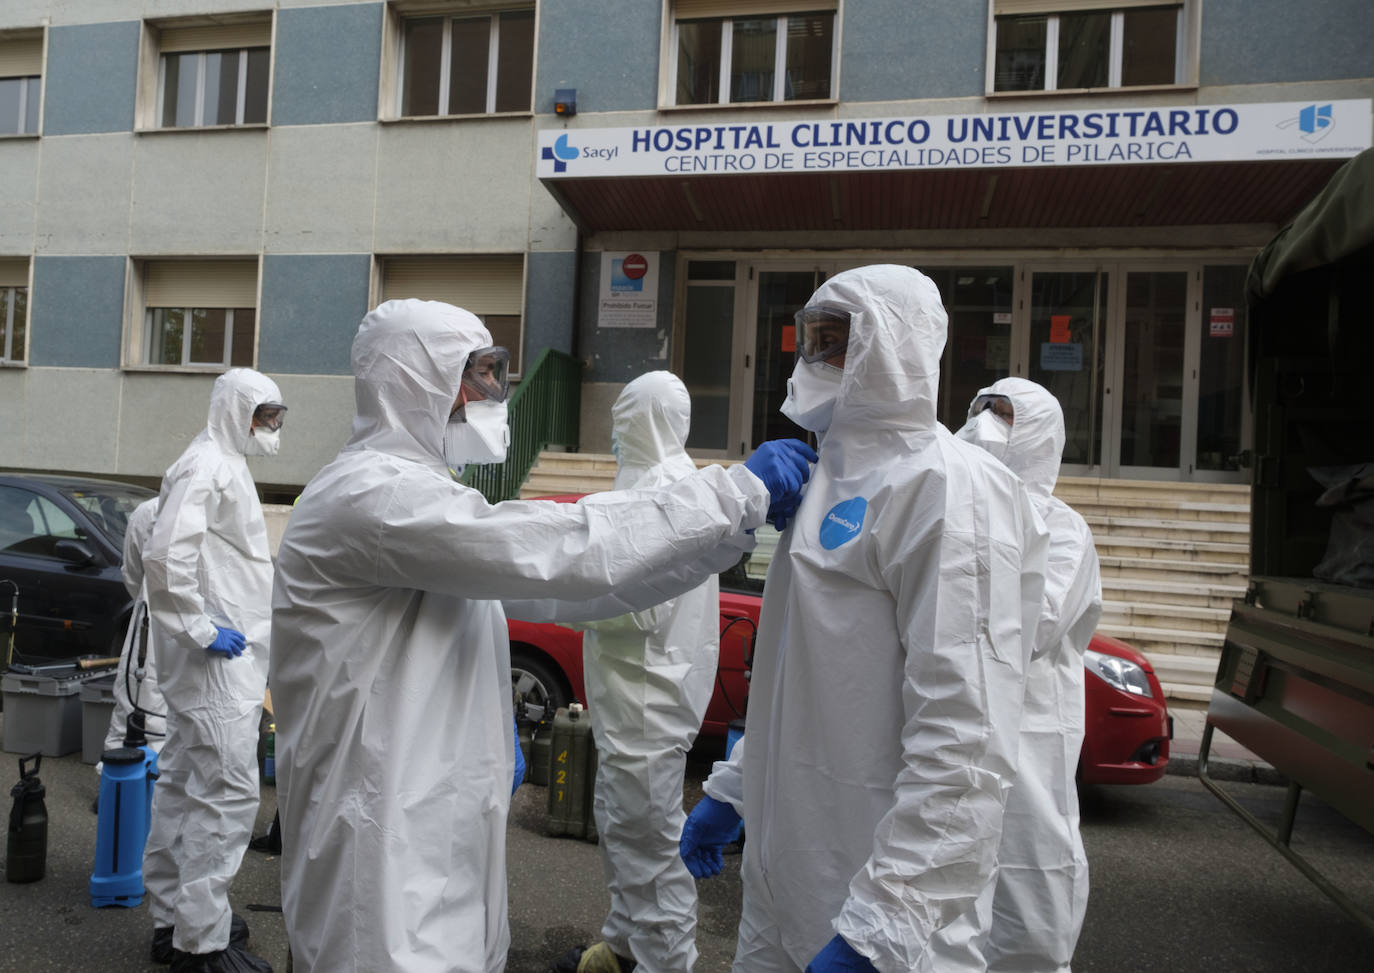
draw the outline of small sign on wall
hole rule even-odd
[[[654,328],[657,324],[657,305],[659,256],[658,252],[603,252],[597,324],[599,328]]]
[[[1214,307],[1210,309],[1209,324],[1209,336],[1214,337],[1234,337],[1235,313],[1234,308],[1226,307]]]

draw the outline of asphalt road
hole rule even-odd
[[[1074,968],[1077,973],[1132,973],[1136,971],[1342,971],[1367,968],[1374,941],[1193,778],[1170,776],[1145,787],[1092,788],[1083,794],[1083,834],[1092,866],[1092,894]],[[35,884],[0,883],[0,971],[160,971],[146,960],[150,925],[145,907],[92,909],[87,892],[97,819],[89,809],[98,787],[94,771],[75,754],[42,763],[51,826],[46,877]],[[594,941],[607,900],[595,845],[542,835],[544,789],[526,783],[517,794],[509,840],[511,945],[509,973],[546,973],[549,963],[571,946]],[[1374,914],[1374,838],[1311,798],[1305,798],[1293,843],[1365,909]],[[233,906],[250,920],[253,948],[285,973],[286,945],[281,914],[253,908],[279,904],[277,859],[249,851],[232,891]],[[730,969],[739,899],[738,856],[733,856],[723,876],[701,883],[698,972],[715,973]],[[1284,789],[1260,784],[1227,784],[1252,812],[1273,821],[1282,810]],[[689,763],[688,803],[696,801],[713,752],[705,744]],[[0,757],[0,787],[7,790],[17,778],[17,756],[3,753]],[[266,786],[256,834],[266,829],[274,807],[274,790]]]

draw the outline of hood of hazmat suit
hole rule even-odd
[[[122,747],[127,728],[127,721],[136,704],[145,714],[148,745],[158,753],[164,744],[166,704],[157,680],[156,647],[151,624],[146,625],[148,608],[144,581],[143,552],[151,535],[159,504],[158,498],[151,498],[138,505],[129,515],[126,525],[122,564],[122,580],[134,601],[120,656],[112,692],[115,703],[102,751]],[[137,661],[141,647],[145,661],[140,673]],[[102,765],[97,763],[97,773]]]
[[[744,806],[744,905],[738,961],[748,968],[804,967],[837,932],[882,972],[979,970],[977,903],[994,874],[1005,801],[1013,783],[1024,676],[1042,598],[1045,539],[1021,481],[985,452],[958,440],[935,421],[936,395],[947,321],[938,290],[928,278],[909,267],[878,265],[841,272],[825,283],[811,299],[852,315],[845,363],[815,473],[770,565],[759,627],[746,735],[708,781],[708,794]]]
[[[230,916],[227,892],[254,824],[259,792],[256,743],[268,667],[272,565],[264,517],[245,456],[253,412],[261,404],[282,401],[276,382],[249,368],[234,368],[217,377],[211,391],[207,426],[164,474],[156,520],[142,559],[157,654],[158,681],[171,714],[145,855],[144,877],[155,927],[175,926],[175,947],[196,955],[227,947]],[[235,629],[246,637],[242,656],[229,658],[206,652],[220,628]]]
[[[1079,831],[1076,771],[1084,733],[1084,656],[1102,611],[1098,560],[1090,528],[1079,514],[1053,495],[1066,436],[1062,410],[1056,398],[1042,386],[1022,378],[1004,378],[978,393],[1006,396],[1015,413],[1003,462],[1023,480],[1050,536],[1044,602],[1037,630],[1034,658],[1028,670],[1020,740],[1017,784],[1007,804],[989,941],[985,951],[990,970],[1068,972],[1084,916],[1088,893],[1088,867]]]
[[[682,789],[686,753],[696,736],[713,691],[719,643],[719,582],[714,575],[696,588],[648,610],[590,624],[583,643],[587,701],[599,755],[594,810],[611,905],[601,936],[618,955],[635,957],[646,970],[689,970],[695,963],[696,886],[677,852],[683,822]],[[690,422],[690,398],[681,380],[670,372],[654,371],[636,378],[626,386],[611,409],[613,434],[618,446],[617,490],[659,488],[693,474],[697,468],[684,449]]]
[[[279,807],[285,844],[282,866],[283,906],[297,970],[439,973],[500,970],[507,952],[505,836],[513,770],[512,692],[507,630],[500,599],[594,600],[680,561],[697,560],[765,517],[769,492],[750,472],[710,468],[654,493],[613,493],[601,502],[511,501],[494,505],[452,478],[443,454],[444,433],[469,353],[492,344],[486,328],[469,312],[438,302],[394,299],[366,314],[351,347],[357,412],[348,444],[305,488],[290,517],[279,549],[273,604],[273,691]]]

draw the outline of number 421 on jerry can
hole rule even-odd
[[[549,835],[565,835],[595,842],[598,838],[592,807],[597,763],[597,755],[587,711],[577,702],[557,710],[553,723],[549,769],[546,830]]]

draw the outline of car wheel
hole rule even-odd
[[[516,696],[517,718],[522,722],[537,725],[551,722],[557,709],[567,706],[571,698],[571,692],[557,667],[541,656],[528,650],[513,646],[511,653],[511,681]]]

